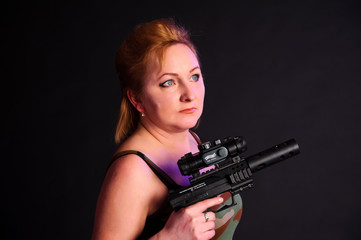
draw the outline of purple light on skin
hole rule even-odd
[[[179,185],[183,186],[187,186],[190,184],[188,178],[190,177],[188,176],[183,176],[180,171],[177,165],[173,166],[175,165],[167,164],[169,165],[162,166],[162,170],[170,177]]]

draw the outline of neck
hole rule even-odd
[[[183,131],[173,132],[164,131],[158,128],[151,128],[143,124],[139,124],[133,135],[131,142],[136,142],[141,145],[133,145],[131,144],[125,147],[125,149],[135,149],[139,150],[145,154],[159,167],[164,171],[180,185],[188,185],[188,177],[182,176],[176,164],[179,159],[185,154],[190,152],[195,153],[198,151],[197,142],[187,129]]]
[[[148,124],[140,123],[137,129],[137,131],[140,135],[154,139],[157,143],[163,146],[163,147],[172,151],[191,151],[194,147],[195,140],[191,135],[188,129],[181,131],[166,131],[162,129],[154,127],[150,127]]]

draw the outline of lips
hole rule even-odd
[[[180,111],[180,113],[189,114],[191,114],[195,112],[196,110],[196,108],[186,108],[188,109],[184,109]]]

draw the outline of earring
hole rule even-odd
[[[141,117],[144,117],[145,116],[144,112],[141,112]]]

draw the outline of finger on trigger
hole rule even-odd
[[[200,205],[201,211],[205,211],[209,209],[210,207],[223,203],[223,198],[221,197],[213,197],[215,198],[211,198],[203,201],[199,203]]]

